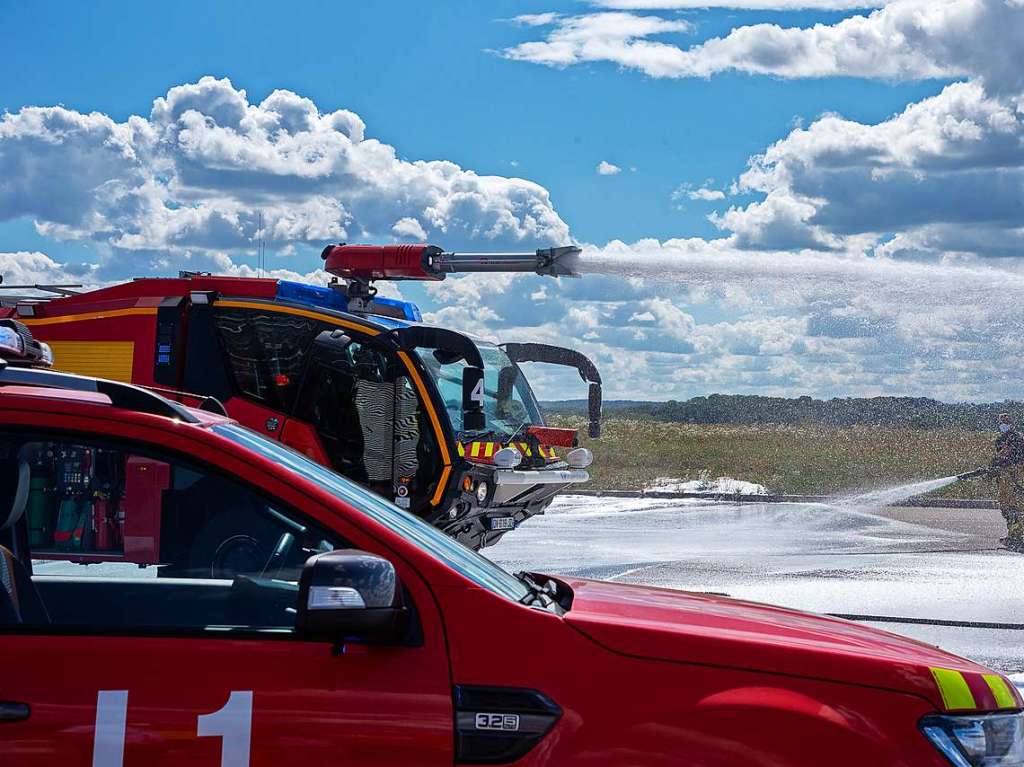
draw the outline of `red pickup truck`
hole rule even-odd
[[[509,574],[425,522],[298,453],[216,414],[190,409],[132,385],[3,366],[0,375],[0,748],[3,763],[23,767],[217,767],[340,765],[449,766],[455,764],[725,766],[915,765],[1018,766],[1024,758],[1022,698],[1004,676],[925,644],[846,621],[715,596],[532,573]],[[26,519],[35,494],[84,484],[103,488],[118,531],[80,530],[156,551],[155,542],[134,540],[132,515],[159,515],[160,535],[185,541],[228,505],[247,514],[247,531],[207,551],[192,545],[190,561],[147,565],[34,558]]]

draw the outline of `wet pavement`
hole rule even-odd
[[[999,511],[934,508],[861,509],[814,504],[709,502],[696,499],[602,498],[576,496],[558,498],[545,515],[533,519],[484,553],[509,570],[526,569],[718,593],[812,611],[929,620],[1024,624],[1024,556],[1000,549],[998,539],[1005,531]],[[890,631],[910,635],[1007,672],[1024,672],[1024,631],[885,622],[873,624]]]

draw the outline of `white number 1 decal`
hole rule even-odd
[[[123,767],[123,758],[125,745],[128,690],[113,691],[105,690],[97,692],[97,700],[92,767]]]
[[[222,738],[221,758],[220,767],[248,767],[250,758],[251,727],[252,721],[252,691],[232,691],[226,704],[218,711],[198,717],[197,735],[201,737],[213,736]]]
[[[253,691],[232,691],[225,705],[216,712],[197,716],[197,737],[222,737],[220,767],[248,767],[250,759]],[[97,695],[96,718],[92,767],[123,767],[126,731],[128,691],[116,691],[100,690]]]

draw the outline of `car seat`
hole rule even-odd
[[[5,546],[0,546],[0,625],[25,624],[48,624],[49,620],[44,604],[25,566]],[[13,529],[25,512],[30,488],[30,470],[27,462],[17,459],[0,460],[0,531]]]

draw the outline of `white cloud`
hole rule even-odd
[[[427,236],[426,232],[420,222],[411,217],[405,217],[396,222],[392,227],[391,231],[396,237],[409,238],[421,241],[426,240]]]
[[[634,312],[629,318],[629,322],[646,322],[644,323],[654,322],[656,318],[652,312],[648,311],[641,312]]]
[[[318,246],[341,239],[434,238],[452,248],[472,242],[502,247],[519,243],[558,244],[568,241],[568,231],[543,187],[522,179],[478,175],[451,162],[399,160],[394,148],[365,136],[365,124],[355,113],[344,110],[321,114],[313,102],[289,91],[277,90],[257,105],[228,81],[206,77],[195,83],[177,86],[155,100],[149,118],[133,116],[121,123],[99,113],[84,114],[60,107],[27,107],[0,117],[0,178],[18,178],[18,184],[0,185],[0,221],[31,216],[41,233],[59,239],[88,239],[107,247],[107,265],[123,274],[144,272],[171,254],[201,262],[220,254],[252,251],[260,213],[269,250],[303,242]]]
[[[788,77],[852,76],[891,79],[945,78],[971,76],[984,78],[992,87],[1019,90],[1024,83],[1024,71],[1009,52],[1017,49],[1024,38],[1024,8],[1019,0],[897,0],[867,15],[856,15],[832,24],[819,24],[804,28],[764,24],[737,27],[724,37],[713,38],[688,48],[649,39],[662,33],[686,31],[687,23],[625,12],[610,12],[558,18],[545,40],[526,42],[503,51],[508,58],[561,67],[588,62],[606,61],[656,77],[707,77],[719,72],[732,71]]]
[[[625,67],[638,68],[654,76],[671,76],[677,67],[676,58],[682,51],[670,45],[648,42],[646,38],[655,35],[686,32],[692,29],[691,23],[680,19],[672,20],[626,13],[608,12],[571,17],[559,17],[545,41],[526,42],[505,50],[502,55],[511,59],[562,67],[589,61],[613,61]]]
[[[544,12],[546,13],[528,14],[524,14],[517,16],[512,19],[513,23],[525,26],[546,26],[555,22],[562,14],[555,12]]]
[[[753,159],[737,185],[737,192],[762,193],[765,199],[715,215],[713,222],[735,235],[737,244],[745,247],[861,249],[874,246],[883,254],[950,256],[959,253],[993,256],[1024,256],[1024,231],[1020,216],[1024,171],[1024,115],[1013,99],[991,96],[979,82],[949,84],[940,94],[911,105],[903,112],[876,125],[866,125],[834,115],[825,115],[805,129],[797,129]]]
[[[740,10],[778,10],[782,11],[805,10],[849,10],[879,8],[895,0],[593,0],[592,4],[599,7],[620,10],[684,10],[718,8],[724,8]]]
[[[596,172],[600,175],[615,175],[621,173],[621,167],[603,160],[596,166]]]
[[[689,189],[685,193],[690,200],[711,201],[721,200],[725,198],[725,193],[720,190],[705,188]]]
[[[91,286],[96,283],[92,275],[93,267],[88,265],[61,264],[42,252],[0,252],[0,275],[5,286],[45,284],[53,285],[62,284],[66,285],[79,284]]]
[[[854,10],[862,8],[879,8],[895,0],[593,0],[594,5],[604,8],[612,8],[616,10],[687,10],[711,8],[732,8],[736,10]]]

